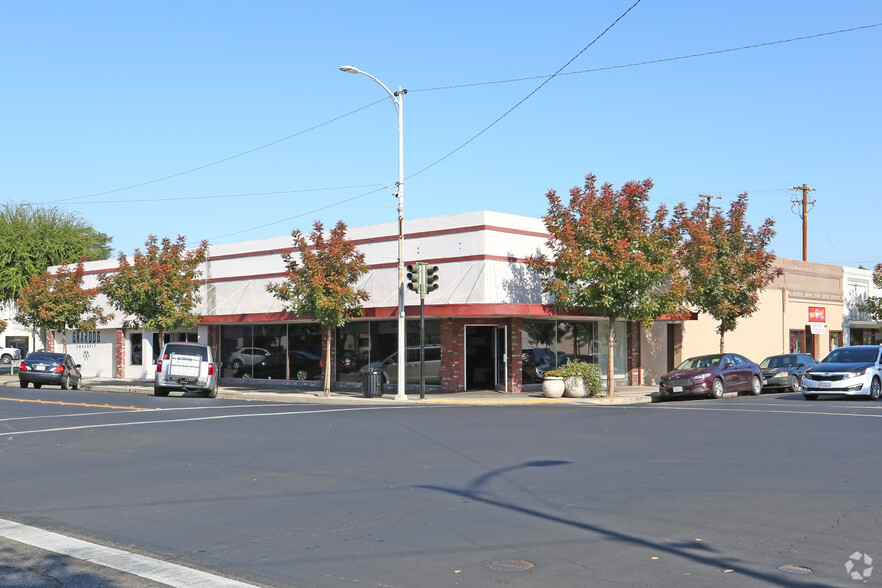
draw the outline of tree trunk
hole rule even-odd
[[[614,348],[615,336],[614,327],[616,319],[611,317],[609,320],[608,345],[607,385],[607,391],[606,398],[613,398],[615,395],[614,372]]]
[[[325,340],[323,379],[324,397],[330,397],[331,379],[331,338],[332,332],[331,328],[323,325]]]
[[[724,349],[724,345],[725,331],[721,330],[720,335],[720,353],[725,353]]]

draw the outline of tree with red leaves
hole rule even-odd
[[[347,319],[362,316],[362,303],[369,298],[368,292],[354,287],[359,278],[369,270],[363,255],[346,236],[347,226],[341,219],[326,237],[321,221],[314,221],[313,230],[308,237],[298,230],[293,231],[294,248],[282,253],[287,269],[285,282],[268,284],[267,290],[284,303],[286,309],[298,315],[311,317],[322,325],[325,342],[323,367],[324,395],[329,397],[331,382],[331,345],[334,329],[344,325]]]
[[[675,228],[667,224],[667,210],[662,204],[651,218],[647,207],[652,181],[628,182],[617,191],[607,182],[597,190],[595,174],[588,174],[583,187],[571,188],[569,203],[565,205],[553,189],[547,193],[548,213],[542,218],[551,238],[546,242],[551,251],[550,255],[538,254],[527,260],[528,265],[542,277],[543,289],[552,295],[555,309],[604,316],[609,324],[607,380],[607,397],[614,397],[614,327],[618,318],[639,322],[645,329],[659,316],[680,311],[684,285],[678,273],[674,255],[679,243],[679,234]]]
[[[179,235],[175,243],[168,238],[159,239],[151,234],[145,243],[145,251],[136,248],[131,264],[123,252],[119,253],[117,271],[100,275],[101,290],[114,307],[132,318],[125,325],[157,331],[162,342],[164,332],[192,328],[199,324],[201,315],[193,310],[200,301],[200,266],[206,259],[209,242],[203,241],[197,249],[187,250],[185,237]]]
[[[90,330],[112,318],[112,314],[105,315],[101,308],[93,304],[94,298],[98,292],[97,288],[83,288],[85,255],[73,270],[65,264],[61,265],[54,274],[45,269],[41,275],[30,277],[28,284],[21,289],[19,298],[16,302],[16,320],[23,324],[31,325],[35,329],[50,331],[61,331],[63,350],[67,353],[66,336],[67,330]]]
[[[750,316],[757,310],[760,291],[782,273],[781,269],[774,266],[775,254],[767,249],[775,234],[773,219],[767,218],[757,231],[744,221],[749,197],[744,193],[731,203],[727,215],[717,208],[711,215],[706,201],[701,201],[690,212],[682,202],[675,208],[674,220],[683,238],[678,258],[688,283],[686,301],[701,311],[709,314],[720,323],[716,329],[720,336],[720,353],[724,352],[725,334],[735,329],[739,318]]]

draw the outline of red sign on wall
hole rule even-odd
[[[809,322],[826,322],[825,313],[825,307],[809,307],[808,311],[809,313]]]

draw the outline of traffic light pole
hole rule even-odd
[[[430,266],[425,262],[407,265],[407,289],[419,294],[421,303],[420,312],[420,398],[425,400],[425,300],[426,294],[438,289],[438,266]],[[401,364],[401,358],[398,363]]]

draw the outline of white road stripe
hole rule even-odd
[[[91,416],[107,414],[123,414],[160,412],[165,413],[181,411],[208,410],[218,410],[244,408],[267,407],[290,407],[292,403],[280,403],[278,404],[264,404],[258,405],[252,404],[236,405],[184,407],[168,408],[159,407],[155,408],[126,407],[108,411],[80,413],[72,413],[52,415],[40,415],[21,417],[12,417],[0,419],[1,422],[20,420],[29,420]]]
[[[293,415],[305,415],[338,412],[399,409],[412,408],[407,406],[384,406],[380,407],[360,407],[314,410],[289,411],[274,413],[240,414],[158,420],[140,421],[84,425],[25,431],[5,431],[0,433],[0,437],[7,437],[31,434],[70,431],[76,430],[147,425],[229,419],[267,417]]]
[[[766,413],[772,413],[796,415],[842,416],[851,417],[882,418],[882,414],[844,413],[799,410],[799,409],[790,411],[780,410],[747,409],[733,408],[692,407],[663,406],[657,406],[657,408],[667,410],[715,411],[753,412]]]
[[[0,536],[45,550],[82,560],[165,584],[175,588],[191,588],[199,586],[207,586],[229,588],[256,588],[255,585],[249,584],[153,558],[99,545],[52,532],[6,520],[0,518]]]

